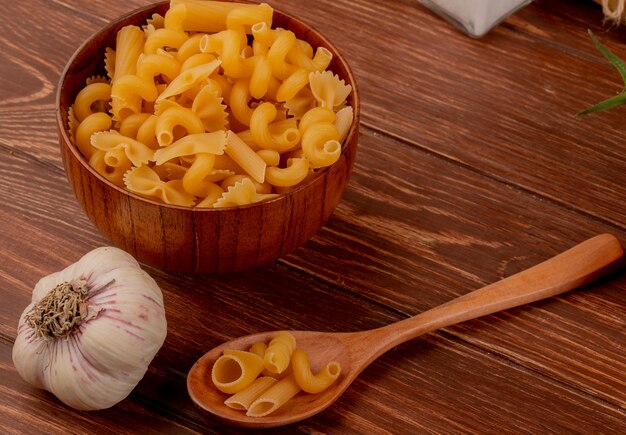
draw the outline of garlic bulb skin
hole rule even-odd
[[[102,247],[89,252],[78,261],[65,269],[42,278],[34,288],[31,302],[21,315],[12,354],[14,364],[19,374],[32,385],[49,391],[66,404],[79,410],[93,410],[109,408],[124,399],[144,376],[150,363],[165,340],[167,329],[162,293],[155,281],[143,270],[131,255],[115,247]],[[62,321],[51,319],[58,310],[67,312]],[[73,324],[69,331],[58,329]],[[73,306],[75,316],[67,314]],[[56,326],[49,326],[52,321]]]

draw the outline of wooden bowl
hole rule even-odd
[[[354,108],[354,120],[343,146],[341,157],[335,164],[320,171],[316,178],[287,194],[266,202],[246,206],[220,209],[198,209],[167,205],[136,195],[109,182],[90,167],[87,160],[72,143],[68,131],[68,109],[87,78],[95,74],[104,75],[104,49],[115,45],[116,34],[121,27],[132,24],[141,26],[154,13],[164,14],[168,8],[168,1],[139,9],[111,23],[91,37],[74,53],[62,74],[57,91],[56,112],[60,146],[67,177],[80,204],[96,227],[117,246],[132,254],[140,261],[170,271],[200,273],[221,273],[241,270],[261,265],[285,256],[310,239],[325,223],[339,202],[350,176],[356,152],[359,118],[359,98],[354,77],[346,62],[331,43],[319,33],[299,20],[278,11],[274,11],[274,26],[289,29],[314,47],[323,46],[330,50],[334,57],[329,68],[353,87],[347,102]]]

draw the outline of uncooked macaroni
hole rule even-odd
[[[118,32],[115,47],[106,47],[104,54],[104,76],[89,77],[68,112],[68,129],[71,139],[90,165],[105,179],[136,194],[168,204],[202,208],[239,206],[275,198],[312,178],[318,169],[332,165],[339,159],[342,145],[353,122],[353,111],[346,101],[353,88],[327,68],[332,60],[332,53],[325,47],[313,47],[289,30],[272,27],[273,10],[270,6],[202,0],[170,0],[170,9],[162,16],[155,13],[143,26],[127,25]]]
[[[282,330],[276,334],[268,345],[261,341],[253,344],[248,351],[236,351],[226,350],[215,362],[212,371],[213,384],[221,391],[233,395],[223,402],[228,406],[236,410],[246,411],[246,415],[253,417],[263,417],[273,412],[302,391],[314,394],[321,393],[337,380],[341,372],[340,364],[335,361],[328,362],[317,374],[312,373],[308,357],[305,351],[296,347],[296,340],[292,334]],[[256,379],[249,379],[254,372]],[[236,355],[247,356],[235,358]]]

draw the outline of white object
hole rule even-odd
[[[533,0],[418,0],[424,5],[453,24],[472,37],[478,38],[483,36],[499,23],[517,11],[531,2]]]
[[[167,328],[161,290],[150,276],[142,270],[132,256],[117,248],[104,247],[93,250],[65,269],[42,278],[33,289],[32,301],[21,316],[13,351],[13,362],[21,377],[36,387],[50,391],[66,404],[79,410],[93,410],[111,407],[126,397],[143,377],[150,362],[164,342]]]

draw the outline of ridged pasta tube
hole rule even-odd
[[[225,153],[230,157],[248,174],[256,181],[260,183],[264,183],[265,179],[266,162],[260,157],[244,142],[233,132],[229,130],[226,136],[226,142]]]
[[[259,377],[251,384],[243,390],[230,397],[224,401],[224,404],[233,409],[242,410],[248,410],[251,404],[262,394],[277,382],[276,378],[268,377]]]
[[[257,355],[250,352],[234,350],[228,350],[216,360],[213,366],[211,374],[212,380],[216,387],[221,391],[228,394],[235,394],[244,389],[254,381],[263,369],[263,360]]]

